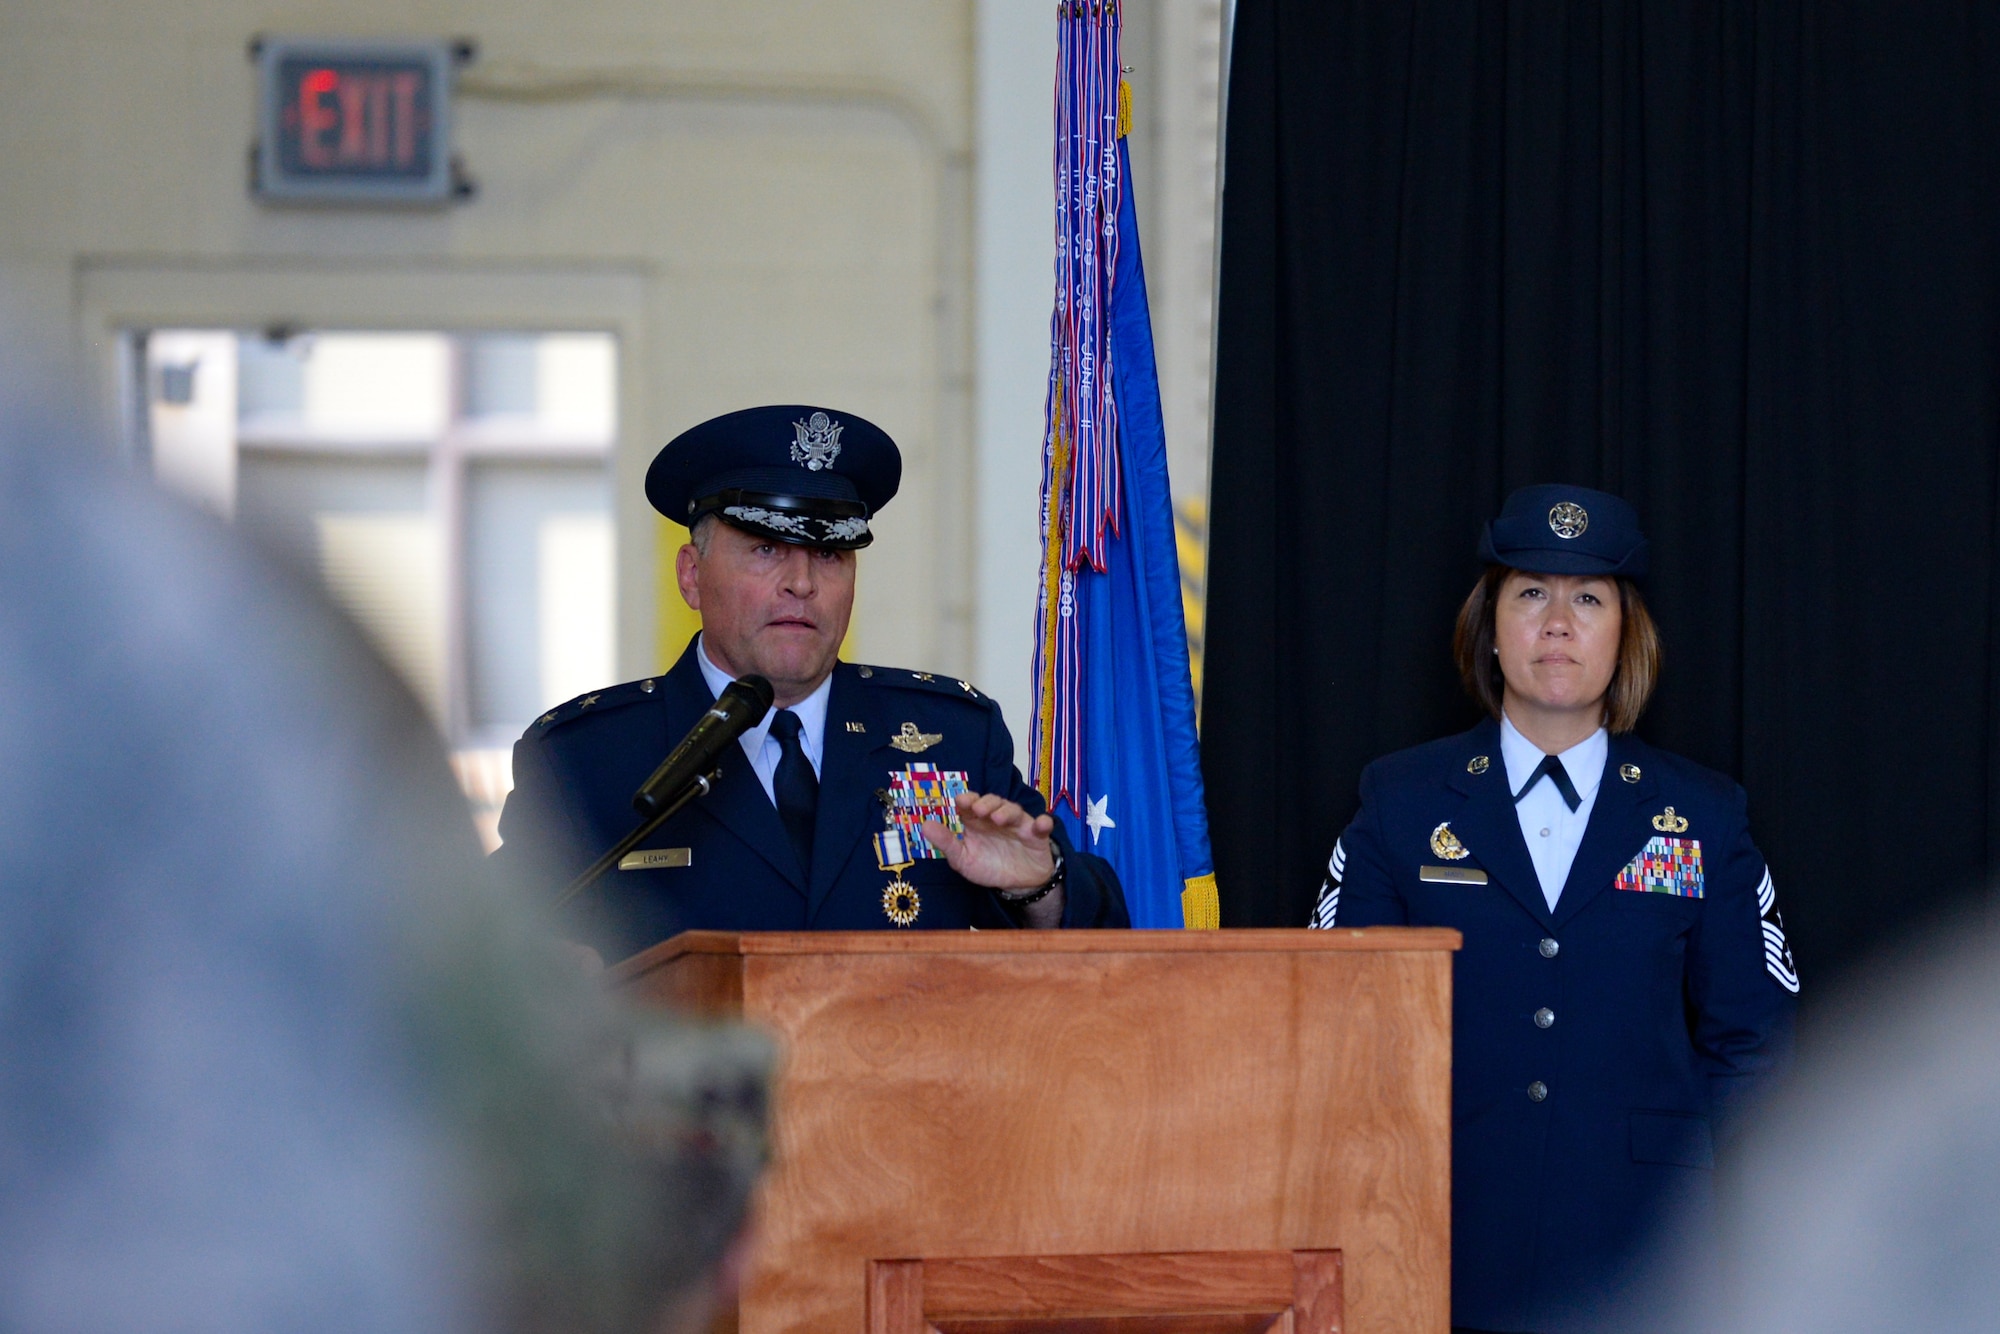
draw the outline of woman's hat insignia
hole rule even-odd
[[[1549,512],[1549,528],[1561,539],[1573,539],[1579,537],[1586,531],[1589,523],[1589,515],[1581,505],[1567,501],[1556,504]]]

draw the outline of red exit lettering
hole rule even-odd
[[[418,71],[344,71],[328,68],[307,70],[298,84],[297,121],[301,160],[307,168],[409,169],[416,163],[418,96],[424,78]]]

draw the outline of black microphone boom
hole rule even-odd
[[[664,809],[696,781],[711,772],[726,747],[763,719],[774,698],[774,690],[767,678],[752,673],[732,682],[633,796],[632,805],[641,815],[654,815]]]
[[[768,679],[752,673],[732,682],[636,793],[632,805],[646,818],[570,883],[556,900],[557,907],[567,904],[620,861],[623,856],[690,801],[708,792],[709,778],[725,748],[762,719],[775,695]]]

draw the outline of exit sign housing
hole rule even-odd
[[[451,92],[455,61],[450,43],[263,38],[257,48],[260,83],[260,130],[254,170],[254,193],[272,201],[368,204],[442,204],[454,197],[454,183],[450,149]]]

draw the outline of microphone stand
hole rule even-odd
[[[624,855],[690,802],[710,791],[719,770],[694,780],[671,802],[649,817],[606,852],[567,886],[555,902],[557,909],[568,904],[620,861]]]

